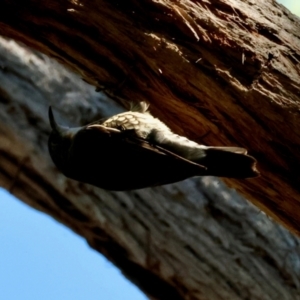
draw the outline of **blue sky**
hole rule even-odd
[[[298,0],[278,0],[276,1],[284,5],[285,6],[291,11],[295,14],[299,16],[300,16],[300,1]]]
[[[83,239],[50,217],[27,206],[4,190],[0,188],[0,291],[1,299],[10,300],[66,300],[70,299],[75,300],[143,300],[147,299],[142,292],[124,277],[119,270],[98,253],[91,249]]]
[[[141,292],[122,275],[120,271],[116,268],[101,255],[90,248],[84,240],[62,225],[48,216],[30,208],[0,188],[0,291],[1,299],[10,300],[97,300],[143,300],[147,299]],[[280,0],[279,2],[285,5],[296,14],[300,15],[300,0]]]

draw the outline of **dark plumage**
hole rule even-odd
[[[79,128],[67,128],[56,125],[51,108],[49,110],[49,118],[52,129],[48,144],[51,157],[60,171],[70,178],[110,190],[127,190],[136,189],[171,183],[183,180],[190,177],[211,175],[224,177],[243,178],[253,177],[258,175],[256,168],[256,160],[247,154],[246,149],[237,147],[209,147],[200,145],[174,133],[163,123],[148,113],[148,105],[142,102],[130,111],[116,115],[104,121],[87,125]]]

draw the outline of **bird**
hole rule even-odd
[[[197,176],[215,176],[242,179],[256,177],[259,173],[256,168],[257,162],[255,158],[247,154],[247,150],[241,147],[220,147],[201,145],[183,136],[173,133],[169,127],[149,112],[149,104],[143,101],[132,105],[129,111],[117,114],[106,119],[99,120],[81,127],[69,128],[57,124],[51,107],[49,107],[49,119],[52,130],[48,142],[49,153],[55,165],[66,177],[104,189],[115,191],[122,191],[139,189],[173,183]]]

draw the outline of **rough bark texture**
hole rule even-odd
[[[300,240],[261,213],[233,190],[226,188],[222,182],[213,178],[198,178],[167,186],[124,193],[120,192],[109,192],[67,179],[54,167],[47,150],[47,140],[50,130],[47,118],[48,105],[55,106],[58,122],[72,126],[121,111],[119,107],[89,86],[44,56],[0,39],[0,137],[0,184],[28,204],[51,215],[84,237],[92,247],[106,256],[120,268],[123,273],[154,299],[260,299],[299,299],[300,277],[299,245]]]
[[[262,175],[259,179],[230,182],[252,201],[298,234],[300,229],[299,188],[299,93],[300,21],[279,5],[270,1],[255,2],[249,1],[99,1],[5,1],[0,4],[0,33],[17,39],[57,59],[80,73],[83,78],[99,88],[103,87],[117,98],[149,101],[153,112],[177,132],[205,144],[245,146],[258,160]],[[49,103],[56,109],[59,123],[72,125],[85,124],[105,114],[115,113],[118,108],[109,106],[109,102],[62,69],[58,71],[42,56],[3,43],[1,58],[0,183],[27,203],[50,214],[86,238],[90,245],[107,256],[132,280],[154,299],[299,299],[299,240],[271,221],[215,179],[194,179],[179,184],[126,193],[111,193],[67,180],[55,169],[48,156],[46,142],[49,131],[46,114]]]
[[[134,1],[99,0],[89,1],[61,1],[7,0],[0,3],[0,33],[19,40],[57,59],[70,67],[92,84],[126,100],[146,100],[151,103],[152,111],[178,133],[202,143],[214,145],[238,145],[249,149],[251,154],[257,157],[262,175],[259,179],[243,181],[230,181],[231,185],[237,188],[251,201],[295,232],[300,232],[299,176],[300,162],[299,112],[300,50],[300,20],[274,1],[235,0],[201,1],[156,1],[152,0]]]

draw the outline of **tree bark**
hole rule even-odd
[[[217,179],[209,177],[192,179],[176,184],[130,192],[109,192],[67,179],[53,166],[47,148],[47,140],[50,130],[47,118],[47,111],[49,104],[54,107],[58,121],[62,124],[73,126],[119,112],[120,108],[110,100],[98,93],[75,76],[39,53],[32,53],[29,49],[19,47],[13,42],[0,39],[0,173],[0,184],[20,199],[33,207],[50,215],[84,237],[93,248],[102,253],[118,266],[127,277],[134,282],[152,299],[281,299],[298,299],[300,286],[299,249],[300,240],[274,222]]]
[[[99,88],[104,88],[118,100],[145,100],[151,103],[151,111],[177,132],[197,141],[212,145],[235,145],[247,147],[258,160],[262,175],[259,179],[229,182],[256,204],[295,232],[299,233],[299,123],[299,90],[300,26],[299,21],[278,4],[267,1],[258,4],[250,1],[222,1],[202,2],[180,1],[133,1],[45,2],[8,0],[1,3],[0,16],[0,33],[17,39],[57,59],[78,72],[86,80]],[[268,219],[217,180],[209,178],[189,180],[179,184],[125,193],[112,193],[67,180],[55,169],[49,158],[46,141],[49,130],[46,113],[49,102],[56,108],[59,123],[75,126],[97,119],[104,112],[111,115],[119,110],[109,107],[109,102],[62,69],[57,72],[44,56],[33,54],[27,49],[16,49],[12,42],[4,47],[1,59],[1,140],[0,183],[18,197],[36,208],[46,212],[84,236],[92,247],[104,254],[154,299],[297,299],[299,286],[299,240]]]
[[[130,100],[145,100],[151,103],[152,112],[164,121],[175,131],[199,142],[211,145],[232,145],[245,146],[258,160],[262,176],[258,179],[242,181],[226,181],[245,195],[248,199],[296,233],[300,232],[299,178],[300,160],[299,95],[300,21],[282,6],[273,1],[234,0],[202,1],[156,1],[152,0],[134,1],[100,1],[54,1],[48,2],[28,0],[7,0],[1,2],[0,17],[0,34],[16,39],[55,58],[80,74],[85,80],[119,99]]]

